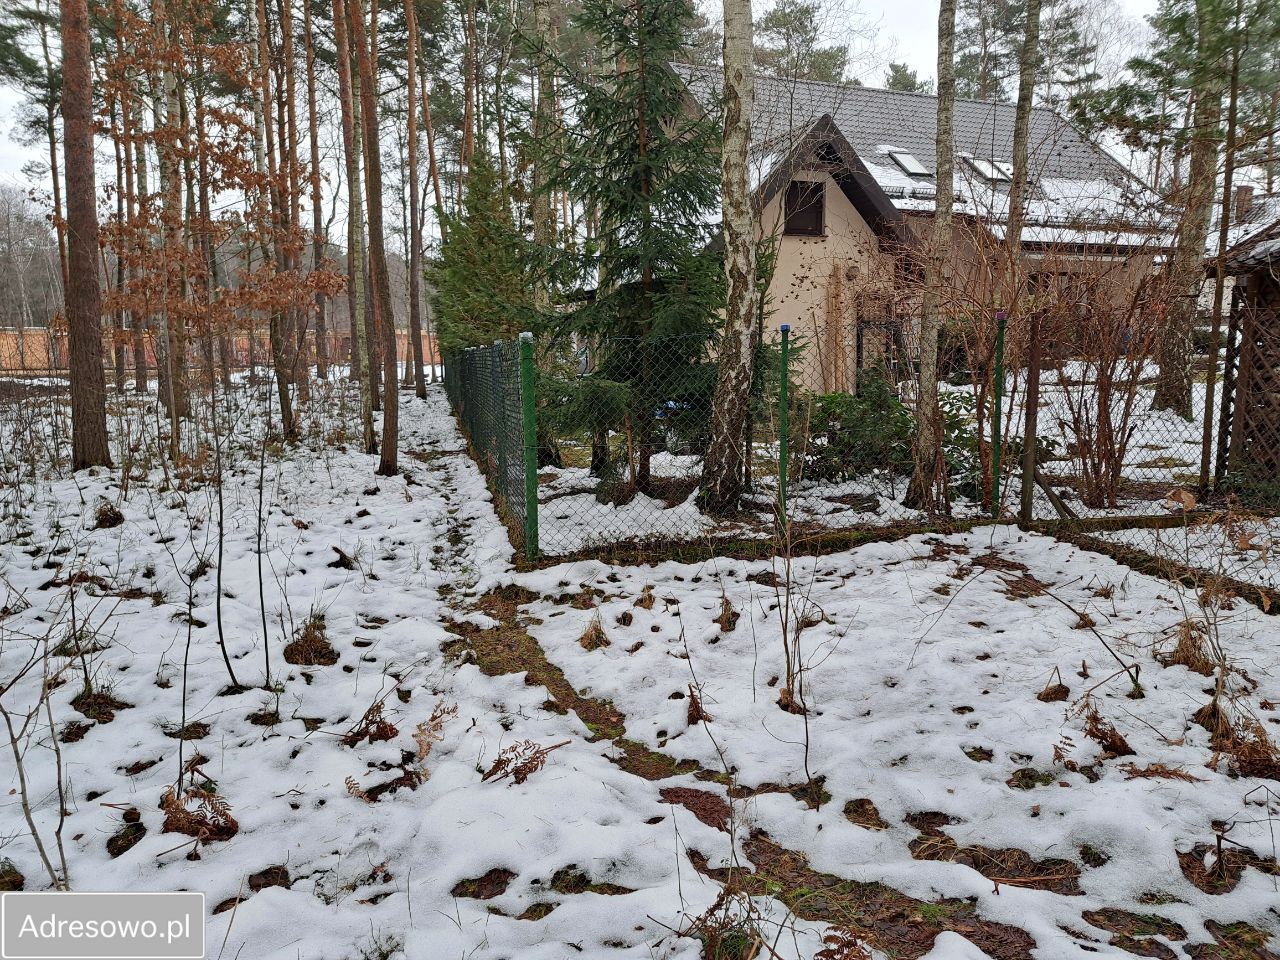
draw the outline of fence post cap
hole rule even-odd
[[[784,323],[780,325],[780,331],[785,333],[790,331],[791,327],[789,323]]]

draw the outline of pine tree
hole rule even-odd
[[[887,69],[884,84],[887,89],[907,92],[926,93],[932,93],[932,82],[926,79],[919,78],[916,70],[912,69],[905,63],[891,62]]]
[[[810,0],[778,0],[769,11],[758,18],[754,26],[756,64],[762,72],[789,80],[809,80],[836,83],[846,82],[849,53],[847,46],[835,43],[824,46],[820,21],[821,5]]]
[[[86,0],[61,0],[63,103],[66,147],[65,168],[68,221],[70,283],[65,294],[70,343],[73,469],[111,464],[106,426],[101,307],[98,268],[98,229],[93,148],[92,81],[88,6]]]
[[[1023,38],[1026,31],[1027,0],[959,0],[957,12],[956,45],[957,96],[966,99],[1010,101],[1015,91]],[[1041,65],[1040,75],[1044,101],[1055,103],[1064,102],[1073,90],[1093,78],[1092,65],[1096,47],[1085,38],[1081,26],[1084,17],[1082,0],[1057,0],[1043,5],[1039,45]]]

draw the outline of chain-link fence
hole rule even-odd
[[[917,336],[909,317],[859,316],[855,325],[768,332],[761,343],[743,441],[743,508],[730,519],[711,517],[698,502],[718,371],[713,343],[704,337],[557,338],[530,345],[533,388],[520,390],[520,349],[515,342],[464,351],[445,363],[448,394],[515,534],[544,554],[556,557],[606,545],[773,536],[781,511],[794,537],[834,530],[938,522],[909,497],[916,420]],[[997,321],[979,349],[944,338],[939,404],[948,520],[1059,520],[1102,541],[1205,570],[1229,570],[1254,582],[1270,582],[1270,521],[1238,500],[1203,495],[1202,475],[1218,476],[1224,369],[1202,354],[1191,372],[1188,401],[1180,409],[1156,402],[1161,383],[1152,356],[1120,344],[1112,351],[1043,336],[1033,377],[1025,331],[1009,332]],[[1025,457],[1029,398],[1036,409],[1033,459]],[[1022,476],[1030,465],[1030,495],[1023,501]],[[536,411],[521,405],[532,392]]]
[[[532,341],[511,341],[460,351],[446,358],[444,377],[445,390],[462,430],[470,444],[473,455],[491,484],[498,512],[516,539],[532,557],[537,551],[536,501],[529,509],[530,458],[526,449],[527,413],[533,412],[531,351],[522,365],[522,347]]]

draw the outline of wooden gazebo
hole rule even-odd
[[[1280,484],[1280,220],[1240,241],[1228,254],[1227,270],[1234,279],[1222,417],[1218,451],[1218,472],[1233,484]]]

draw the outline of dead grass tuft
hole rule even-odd
[[[579,644],[584,650],[591,651],[608,647],[611,643],[603,627],[599,614],[597,613],[593,618],[579,640]]]
[[[285,647],[283,655],[286,662],[293,665],[322,666],[329,666],[338,662],[338,655],[328,640],[324,614],[312,614],[301,627],[292,641]]]
[[[688,688],[689,692],[689,700],[687,714],[687,724],[692,727],[699,723],[710,722],[712,718],[703,708],[700,697],[694,686],[690,684]]]
[[[1172,651],[1157,658],[1166,666],[1181,665],[1194,672],[1206,676],[1211,676],[1215,672],[1216,664],[1209,652],[1209,638],[1203,623],[1190,619],[1185,619],[1176,626],[1176,643]]]
[[[124,515],[114,503],[103,500],[96,509],[94,516],[96,529],[108,529],[121,526],[125,521]]]
[[[722,632],[725,633],[732,632],[735,628],[741,616],[735,609],[726,596],[722,596],[721,609],[720,613],[716,621],[719,625]]]
[[[104,690],[97,691],[85,690],[71,700],[72,707],[88,718],[103,724],[113,722],[117,710],[129,709],[133,705],[116,698],[108,691]]]

